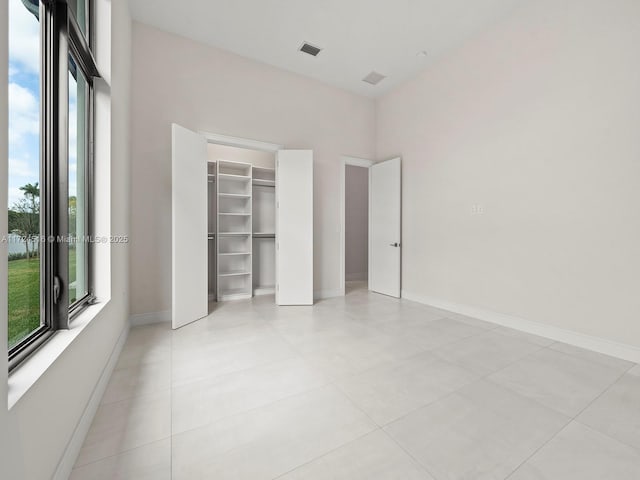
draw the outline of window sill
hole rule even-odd
[[[91,321],[99,315],[108,302],[105,302],[89,306],[74,319],[70,329],[58,331],[43,345],[13,371],[9,374],[8,385],[8,406],[9,410],[29,391],[56,361],[61,354],[71,345]]]

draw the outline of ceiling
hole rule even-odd
[[[181,0],[130,0],[133,18],[141,22],[290,71],[295,72],[350,91],[369,96],[380,95],[426,68],[444,54],[507,14],[524,0]],[[373,70],[388,76],[375,87],[361,80]],[[297,50],[305,41],[323,49],[316,58]],[[426,56],[417,53],[426,51]]]

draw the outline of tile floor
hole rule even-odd
[[[320,301],[313,307],[275,307],[272,296],[219,304],[212,316],[173,332],[167,324],[133,328],[72,473],[72,479],[342,479],[346,480],[467,479],[599,479],[640,479],[640,366],[477,320],[352,288],[346,297]]]

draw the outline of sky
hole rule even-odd
[[[28,183],[40,182],[39,175],[39,120],[40,98],[39,90],[40,76],[39,68],[40,58],[39,22],[24,6],[20,0],[8,0],[9,6],[9,178],[8,203],[10,207],[24,196],[18,188]],[[69,145],[70,157],[70,195],[75,195],[76,133],[77,129],[75,112],[76,104],[75,80],[70,75],[70,108],[71,112],[69,129],[70,137]]]

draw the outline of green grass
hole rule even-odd
[[[13,260],[8,262],[8,343],[9,349],[40,325],[40,287],[39,276],[40,258]],[[76,275],[76,260],[75,249],[69,249],[69,282],[75,281]],[[69,290],[70,302],[75,301],[76,292],[74,288]]]
[[[39,258],[15,260],[8,262],[8,341],[9,347],[13,346],[26,335],[40,325],[40,319],[39,304],[40,300],[39,267]]]

